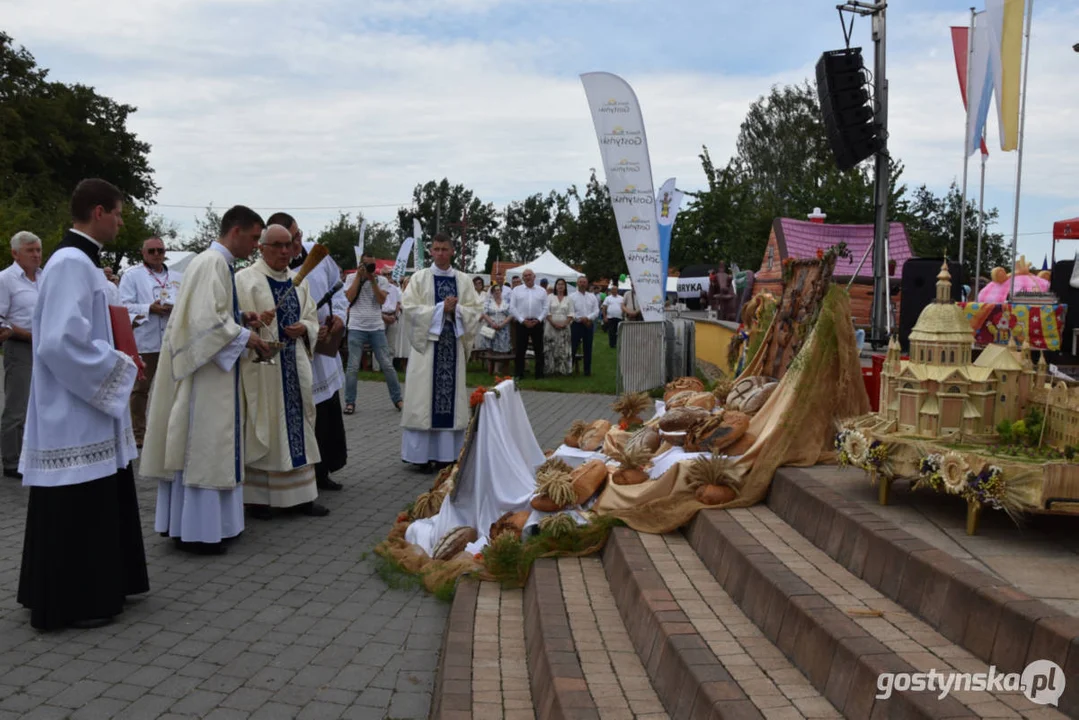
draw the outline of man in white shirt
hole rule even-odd
[[[162,240],[155,236],[144,241],[142,248],[143,264],[130,268],[124,272],[119,285],[120,303],[126,307],[134,319],[134,334],[138,350],[145,366],[144,378],[136,382],[131,398],[132,425],[137,447],[142,447],[146,426],[146,412],[150,388],[157,368],[162,341],[173,304],[178,296],[182,274],[168,269],[164,262],[166,249]]]
[[[375,259],[369,255],[362,255],[360,265],[347,284],[345,291],[345,298],[349,305],[348,316],[348,342],[349,358],[345,376],[345,414],[354,414],[357,392],[357,377],[365,345],[369,345],[383,373],[393,406],[400,411],[404,404],[399,380],[393,364],[393,356],[389,349],[382,312],[382,307],[391,286],[385,278],[377,275]]]
[[[32,315],[34,365],[20,469],[30,489],[17,602],[30,609],[31,626],[46,630],[67,626],[98,627],[122,611],[126,596],[148,592],[149,587],[137,497],[131,463],[137,456],[130,420],[129,397],[138,372],[134,359],[117,349],[100,258],[102,245],[113,242],[122,224],[122,192],[106,181],[94,179],[81,181],[71,197],[72,226],[50,259],[48,272],[42,276],[38,300]]]
[[[571,353],[575,358],[579,344],[583,343],[584,349],[584,376],[590,376],[595,322],[600,315],[599,303],[595,295],[588,290],[589,282],[587,276],[580,276],[577,282],[577,292],[571,295],[574,307],[574,318],[571,328]]]
[[[0,340],[4,341],[5,402],[0,422],[0,449],[4,476],[18,479],[22,477],[18,470],[31,382],[33,360],[31,323],[38,294],[42,251],[40,239],[32,233],[23,230],[13,236],[10,243],[14,263],[0,273]]]
[[[617,343],[618,325],[623,321],[623,305],[624,299],[619,295],[617,286],[612,285],[606,298],[603,304],[603,313],[609,339],[609,346],[616,349]]]
[[[548,308],[548,295],[545,289],[535,285],[535,274],[530,270],[526,270],[523,275],[524,285],[518,287],[514,290],[510,303],[510,314],[517,320],[516,333],[515,377],[523,380],[526,352],[529,340],[532,342],[535,356],[535,379],[543,379],[544,353],[544,323]]]

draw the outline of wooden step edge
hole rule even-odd
[[[604,568],[621,617],[634,647],[658,696],[671,718],[738,720],[764,717],[705,642],[671,594],[636,533],[628,528],[616,528],[609,538],[603,554]]]
[[[479,592],[479,581],[473,578],[462,577],[458,582],[444,632],[438,665],[436,671],[430,718],[434,720],[471,720],[473,703],[472,680],[473,656],[473,644],[477,603]]]
[[[808,585],[751,535],[726,510],[707,510],[698,513],[684,531],[689,542],[713,576],[765,636],[779,648],[829,702],[850,720],[890,717],[935,719],[969,717],[970,711],[952,696],[939,700],[932,694],[898,690],[886,699],[877,699],[877,679],[881,673],[914,673],[919,672]]]
[[[782,468],[775,473],[767,505],[781,519],[857,577],[926,622],[944,637],[1004,672],[1020,672],[1034,660],[1051,660],[1063,669],[1066,677],[1079,677],[1079,619],[992,576],[919,539],[878,514],[832,490],[810,474],[795,468]],[[1059,710],[1072,716],[1079,716],[1079,683],[1069,684],[1060,699]]]
[[[571,631],[556,560],[549,558],[539,558],[532,566],[524,591],[524,635],[533,702],[537,720],[599,720],[600,715],[586,683]]]

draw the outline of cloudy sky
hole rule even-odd
[[[33,0],[0,0],[2,26],[60,81],[88,83],[110,97],[139,107],[129,126],[152,145],[151,160],[160,189],[157,211],[189,230],[205,205],[247,204],[266,211],[291,209],[309,233],[320,228],[340,210],[362,209],[371,220],[390,220],[417,183],[444,177],[465,184],[498,207],[532,193],[584,183],[600,157],[579,74],[598,69],[620,74],[634,86],[643,108],[656,184],[673,175],[686,190],[704,183],[697,155],[705,144],[719,164],[731,155],[747,106],[773,85],[808,79],[821,52],[844,45],[834,0],[672,0]],[[969,23],[969,0],[902,0],[888,10],[891,151],[906,164],[905,182],[941,191],[962,173],[963,114],[947,27]],[[1019,250],[1041,264],[1054,220],[1079,215],[1079,53],[1079,8],[1073,0],[1037,0],[1034,15],[1019,232]],[[986,204],[1000,208],[1000,230],[1011,238],[1017,157],[990,143]],[[872,58],[868,19],[859,19],[853,40]],[[978,164],[971,162],[971,195],[976,198]]]

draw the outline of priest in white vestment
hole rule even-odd
[[[469,275],[452,269],[453,244],[448,237],[440,233],[431,240],[432,267],[418,271],[411,279],[402,297],[402,311],[409,321],[409,332],[412,349],[407,369],[404,407],[402,421],[402,460],[431,469],[436,465],[454,462],[459,454],[470,415],[466,381],[466,364],[483,310]]]
[[[131,463],[137,455],[127,404],[138,373],[134,360],[118,348],[111,321],[108,283],[102,271],[99,254],[103,244],[113,242],[121,225],[122,193],[101,179],[83,180],[74,191],[71,204],[73,224],[49,260],[49,272],[42,275],[30,326],[33,339],[33,369],[19,469],[24,485],[30,487],[17,601],[30,610],[30,625],[43,631],[65,627],[99,627],[121,612],[126,596],[148,592],[149,588],[137,497]],[[121,307],[121,323],[129,322]]]
[[[263,338],[283,345],[271,364],[244,359],[241,364],[247,412],[244,500],[256,517],[268,518],[274,508],[293,508],[311,516],[324,516],[330,511],[313,501],[318,497],[314,465],[321,459],[315,433],[315,407],[312,396],[313,378],[311,357],[318,338],[319,327],[315,305],[305,280],[295,287],[289,265],[292,255],[292,238],[286,227],[272,224],[267,227],[260,245],[261,258],[237,275],[237,289],[241,310],[259,312]]]
[[[234,206],[222,216],[220,238],[190,262],[166,327],[158,368],[152,385],[140,474],[159,480],[155,531],[173,538],[181,549],[203,553],[224,553],[223,540],[237,537],[243,531],[244,427],[245,414],[239,360],[248,348],[263,354],[270,352],[267,344],[245,326],[258,324],[255,315],[241,313],[236,292],[234,261],[251,256],[263,231],[262,217],[245,206]]]
[[[312,393],[316,413],[315,434],[321,459],[315,464],[316,483],[318,490],[340,491],[343,485],[331,479],[330,474],[342,469],[347,461],[347,446],[340,394],[344,384],[344,369],[337,347],[332,355],[315,352],[312,357],[313,388]],[[348,311],[348,304],[344,293],[340,267],[328,254],[307,276],[306,281],[311,297],[316,301],[320,339],[333,333],[343,333]],[[271,216],[267,222],[288,227],[293,242],[291,268],[296,269],[301,267],[315,243],[303,242],[303,235],[294,218],[286,213],[280,212]]]

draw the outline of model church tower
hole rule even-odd
[[[983,351],[976,362],[972,362],[973,333],[964,312],[951,299],[951,277],[945,261],[937,278],[935,301],[923,310],[910,335],[910,357],[903,361],[897,338],[890,342],[881,376],[879,413],[897,432],[927,437],[949,437],[988,442],[994,437],[996,425],[1003,419],[1013,421],[1021,417],[1035,383],[1035,371],[1028,346],[1022,350],[1002,345],[991,345]]]

